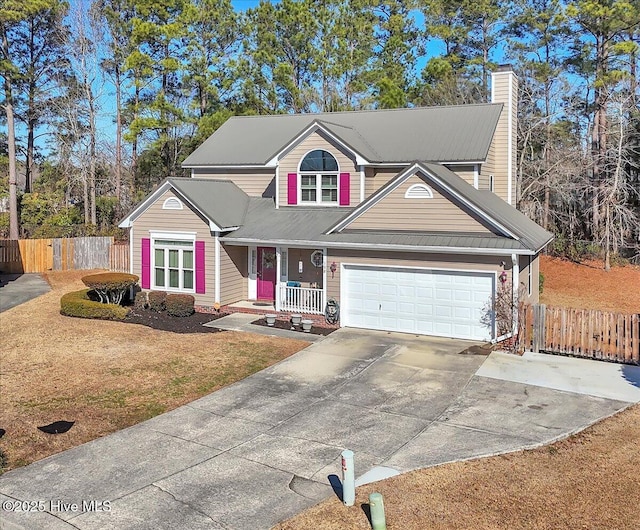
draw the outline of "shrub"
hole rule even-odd
[[[148,294],[148,303],[149,309],[158,312],[163,312],[166,308],[166,303],[167,293],[163,291],[150,291]]]
[[[168,294],[166,298],[166,309],[169,315],[180,317],[186,317],[192,315],[194,312],[194,307],[195,299],[192,295],[184,294]]]
[[[134,301],[133,305],[135,309],[139,310],[142,309],[147,309],[148,305],[147,291],[138,291],[135,295]]]
[[[129,289],[138,283],[139,277],[135,275],[126,273],[100,273],[83,277],[82,280],[85,285],[96,292],[103,303],[120,304]]]
[[[98,302],[90,300],[89,289],[82,290],[71,292],[63,295],[60,302],[61,308],[60,312],[62,315],[75,317],[108,320],[124,320],[129,310],[119,305]]]
[[[541,294],[543,293],[544,283],[545,278],[543,273],[541,272],[539,272],[539,294]]]

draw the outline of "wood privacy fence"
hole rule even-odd
[[[71,238],[37,239],[15,240],[0,240],[0,271],[7,273],[23,273],[44,272],[50,270],[95,269],[107,269],[128,272],[129,268],[129,259],[128,245],[114,244],[113,237],[77,237]],[[127,249],[125,253],[123,246]]]
[[[521,313],[519,342],[521,348],[553,353],[633,364],[640,364],[640,315],[615,313],[593,310],[586,310],[557,307],[548,307],[543,304],[525,306]]]

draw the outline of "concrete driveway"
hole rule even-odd
[[[0,313],[52,290],[49,284],[44,280],[40,274],[28,274],[0,274]]]
[[[342,329],[277,365],[172,412],[0,476],[0,500],[10,509],[14,500],[37,501],[49,512],[17,513],[3,511],[3,528],[155,529],[184,528],[265,529],[333,494],[329,481],[340,473],[340,453],[344,448],[354,449],[359,483],[430,465],[533,446],[564,436],[626,406],[628,402],[511,381],[503,375],[475,376],[487,357],[459,354],[470,342],[387,333]]]

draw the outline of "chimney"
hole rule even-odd
[[[500,66],[491,74],[491,103],[503,103],[503,108],[498,121],[494,139],[494,165],[493,169],[494,181],[494,192],[510,204],[515,207],[517,203],[516,191],[517,127],[518,80],[509,64]]]

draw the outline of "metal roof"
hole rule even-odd
[[[471,162],[485,160],[503,104],[479,104],[452,106],[308,114],[231,117],[183,162],[183,167],[220,166],[263,166],[275,157],[293,140],[315,125],[330,132],[355,152],[371,163],[404,163],[416,160],[425,160],[445,162]]]
[[[196,208],[213,221],[221,228],[237,227],[243,224],[245,215],[249,202],[249,198],[236,184],[229,180],[220,180],[192,178],[168,178],[168,182],[182,195],[190,201]]]
[[[352,220],[356,219],[360,213],[364,213],[371,206],[381,200],[402,181],[414,175],[421,176],[430,183],[435,177],[439,183],[450,190],[453,195],[460,198],[460,205],[468,204],[485,218],[484,224],[504,232],[506,237],[512,236],[522,242],[524,247],[533,250],[540,250],[554,237],[525,215],[490,191],[479,191],[459,176],[444,166],[428,162],[416,162],[411,166],[401,172],[354,209],[347,213],[336,223],[328,227],[327,231],[344,233]]]
[[[516,239],[493,234],[474,234],[446,232],[412,232],[369,230],[346,230],[340,233],[324,234],[327,229],[353,210],[342,208],[307,208],[298,206],[275,208],[272,200],[252,197],[247,212],[244,225],[238,229],[222,237],[222,241],[239,244],[262,241],[267,242],[285,242],[291,245],[343,246],[360,247],[384,246],[396,249],[404,248],[409,250],[430,248],[502,250],[506,252],[533,250]]]

